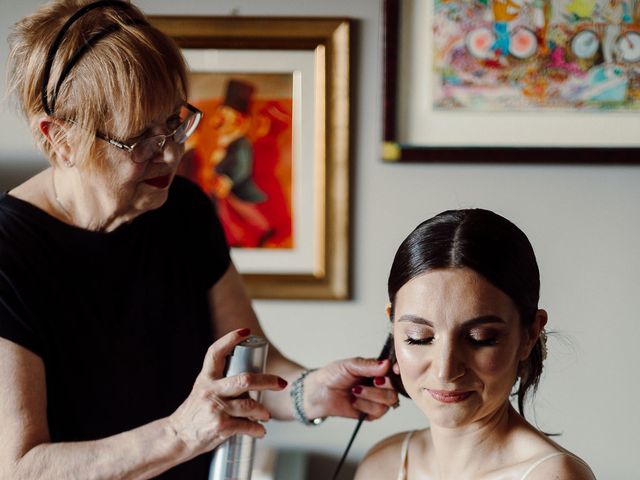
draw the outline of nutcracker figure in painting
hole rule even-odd
[[[228,82],[223,103],[216,110],[216,119],[217,145],[212,154],[212,161],[217,178],[215,196],[217,208],[230,246],[255,247],[262,246],[273,233],[268,220],[256,206],[267,199],[266,194],[254,182],[254,155],[252,143],[247,136],[251,123],[250,109],[254,88],[251,84],[233,79]]]

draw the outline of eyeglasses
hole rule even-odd
[[[55,55],[71,25],[90,11],[99,8],[112,8],[118,10],[127,10],[131,7],[128,2],[120,0],[98,0],[86,5],[73,14],[60,29],[48,51],[44,68],[41,89],[41,99],[44,110],[48,116],[54,117],[56,99],[63,83],[69,73],[87,51],[98,41],[121,28],[117,23],[108,25],[85,40],[84,44],[78,51],[74,53],[64,66],[61,74],[50,95],[47,89]],[[134,163],[143,163],[162,151],[168,139],[178,144],[184,143],[195,131],[202,117],[202,112],[185,102],[181,107],[180,113],[168,121],[168,127],[174,129],[171,133],[146,137],[131,145],[118,141],[99,132],[95,133],[96,137],[106,141],[118,148],[128,151]],[[145,20],[136,18],[124,19],[124,25],[149,25]],[[73,119],[63,119],[63,120],[78,125]]]
[[[202,112],[195,107],[185,102],[181,107],[178,113],[170,117],[167,123],[169,128],[174,128],[174,130],[167,134],[158,134],[145,137],[130,145],[111,138],[97,131],[95,136],[118,148],[128,152],[133,162],[138,163],[144,163],[157,154],[162,152],[168,139],[177,144],[183,144],[194,133],[198,126],[202,117]]]

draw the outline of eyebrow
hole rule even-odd
[[[131,141],[136,140],[138,141],[153,128],[153,125],[143,127],[145,128],[140,133],[129,138],[127,141]],[[185,102],[181,99],[174,107],[171,113],[166,117],[165,121],[167,120],[179,112]]]
[[[464,321],[462,325],[464,327],[472,327],[487,324],[506,324],[505,320],[495,315],[483,315]],[[404,314],[396,321],[401,322],[408,322],[426,325],[432,328],[435,326],[431,321],[419,316],[410,314]]]

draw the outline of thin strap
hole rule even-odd
[[[408,460],[408,451],[410,440],[412,436],[415,432],[415,431],[411,431],[406,435],[402,445],[401,452],[401,464],[400,469],[397,480],[406,480]]]
[[[554,452],[540,459],[531,465],[527,470],[523,476],[521,480],[525,480],[532,471],[541,464],[546,461],[552,458],[563,455],[571,456],[572,457],[583,464],[588,467],[588,464],[578,457],[570,453],[566,452]]]

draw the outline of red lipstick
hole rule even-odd
[[[456,403],[461,402],[467,399],[472,393],[471,391],[459,391],[437,390],[426,389],[433,398],[438,401],[444,403]]]
[[[155,177],[143,181],[147,184],[159,189],[163,189],[167,187],[170,183],[171,179],[171,175],[167,173],[167,175]]]

